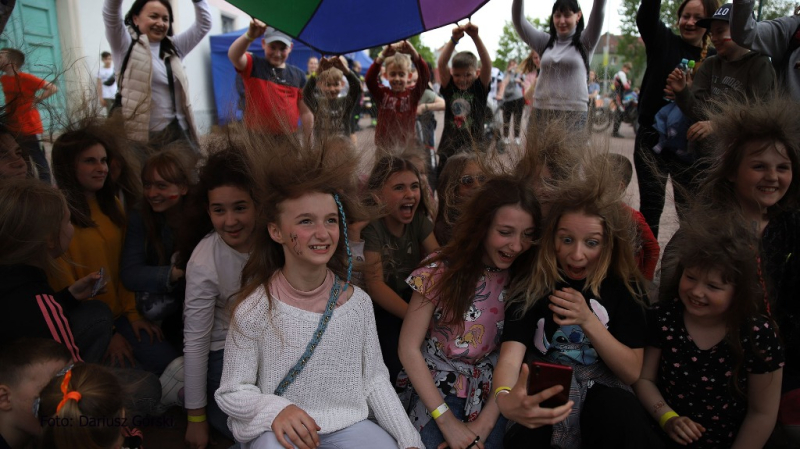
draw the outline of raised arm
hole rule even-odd
[[[437,69],[439,72],[441,86],[445,87],[449,84],[451,77],[449,63],[456,45],[464,35],[464,29],[461,25],[457,27],[453,28],[451,39],[446,43],[441,52],[437,64]]]
[[[121,70],[124,57],[127,52],[132,40],[124,21],[122,10],[122,0],[105,0],[103,7],[103,19],[105,27],[106,38],[109,43],[113,58],[115,70]]]
[[[212,24],[212,18],[209,6],[206,0],[193,0],[195,12],[195,22],[186,30],[173,37],[172,41],[179,55],[184,57],[207,35],[211,28]]]
[[[734,42],[743,47],[766,54],[779,62],[785,58],[789,43],[800,21],[800,17],[796,16],[784,17],[774,20],[756,22],[753,16],[754,0],[735,0],[731,11],[730,32]]]
[[[606,0],[594,0],[593,7],[585,29],[581,36],[581,40],[585,47],[589,52],[587,56],[591,60],[592,53],[596,47],[599,41],[604,23]]]
[[[481,38],[478,33],[478,26],[470,22],[464,26],[465,33],[471,37],[475,45],[479,55],[481,67],[480,78],[483,85],[488,88],[489,84],[491,81],[491,75],[492,59]]]
[[[243,35],[236,39],[231,45],[228,51],[228,55],[229,59],[233,64],[237,71],[243,71],[247,66],[247,58],[246,53],[248,48],[253,41],[263,36],[266,30],[267,26],[266,24],[257,19],[253,19],[250,23],[248,31]]]
[[[543,31],[536,29],[526,18],[524,12],[524,4],[523,0],[513,0],[512,7],[512,20],[514,27],[521,39],[540,54],[542,53],[550,38],[549,34]]]
[[[660,29],[665,28],[665,25],[661,22],[660,15],[662,0],[642,0],[637,11],[636,20],[637,27],[644,43],[647,45],[655,40],[659,33]]]

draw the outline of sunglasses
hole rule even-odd
[[[486,175],[466,175],[460,178],[460,183],[465,186],[472,186],[476,182],[482,185],[486,180]]]

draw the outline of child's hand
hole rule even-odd
[[[702,140],[710,136],[713,132],[713,127],[711,121],[700,121],[695,123],[688,129],[687,134],[687,139],[690,141],[695,141]]]
[[[125,369],[125,360],[127,359],[132,369],[135,365],[135,361],[130,343],[119,333],[114,333],[104,356],[103,361],[113,367],[114,365]]]
[[[465,32],[465,30],[463,26],[459,26],[452,29],[452,39],[457,42],[458,41],[464,36]]]
[[[497,396],[497,404],[502,414],[509,419],[531,429],[560,422],[567,418],[575,402],[569,401],[565,404],[555,408],[542,408],[539,404],[564,390],[560,384],[544,390],[534,395],[527,395],[527,387],[529,372],[528,364],[523,364],[517,382],[509,393],[502,393]]]
[[[336,56],[328,58],[330,63],[332,67],[336,68],[343,72],[346,76],[350,71],[347,65],[347,62],[343,55],[337,57]]]
[[[102,278],[101,273],[98,271],[90,274],[78,280],[68,288],[69,291],[76,300],[84,300],[90,298],[95,283]],[[108,292],[104,285],[98,292],[98,294],[102,294]]]
[[[397,52],[395,46],[392,44],[384,46],[384,47],[381,53],[381,55],[384,59],[394,55]]]
[[[311,449],[319,447],[320,443],[319,437],[317,433],[321,429],[314,420],[303,410],[295,405],[289,405],[280,412],[273,421],[272,429],[279,443],[286,449],[294,449],[294,445],[299,449]]]
[[[682,445],[686,445],[699,440],[703,433],[706,429],[701,425],[684,416],[677,416],[679,417],[674,417],[667,421],[664,427],[665,432],[675,441]]]
[[[406,54],[411,56],[412,60],[416,59],[417,55],[417,52],[413,45],[406,40],[404,40],[394,45],[398,52]]]
[[[331,68],[332,66],[331,61],[330,63],[330,58],[325,57],[321,57],[319,61],[318,66],[316,73],[319,74]]]
[[[478,26],[472,23],[473,22],[469,22],[463,26],[464,32],[468,35],[473,39],[478,36]]]
[[[582,294],[574,289],[568,287],[561,290],[555,290],[549,298],[551,302],[549,305],[550,310],[554,312],[554,320],[559,326],[564,325],[576,325],[583,326],[589,319],[596,318]]]
[[[250,23],[248,33],[250,37],[255,40],[261,37],[265,34],[267,27],[265,23],[259,20],[254,18]]]
[[[669,89],[676,94],[682,92],[686,88],[687,82],[686,77],[683,71],[677,68],[668,75],[667,82],[667,89]]]

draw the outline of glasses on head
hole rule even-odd
[[[475,183],[482,184],[486,181],[485,175],[465,175],[461,177],[460,181],[462,185],[467,186],[471,186]]]

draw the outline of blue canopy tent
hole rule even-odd
[[[242,114],[239,103],[240,95],[236,85],[237,74],[227,55],[228,50],[233,41],[245,33],[247,29],[244,29],[210,37],[212,74],[215,101],[219,124],[225,124],[231,121],[241,120]],[[297,66],[305,71],[308,58],[312,56],[320,57],[319,53],[298,40],[294,40],[292,51],[286,63]],[[365,50],[343,55],[347,58],[360,62],[362,67],[362,76],[373,62]],[[261,40],[257,39],[249,46],[248,51],[256,55],[263,56],[263,50],[261,46]]]

